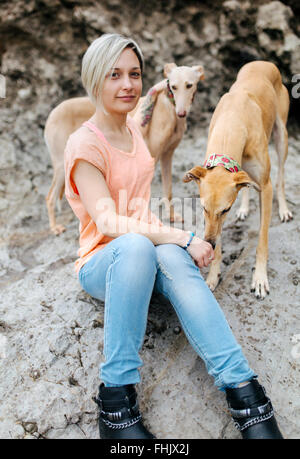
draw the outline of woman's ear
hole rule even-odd
[[[192,180],[200,181],[202,177],[203,178],[204,178],[207,172],[207,169],[200,166],[195,166],[195,167],[188,171],[183,178],[183,182],[189,182]]]

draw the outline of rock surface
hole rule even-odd
[[[116,31],[133,36],[139,41],[146,58],[145,89],[161,78],[163,63],[170,61],[188,65],[202,62],[206,71],[206,81],[201,85],[189,118],[189,129],[173,158],[173,194],[187,205],[185,228],[194,228],[192,206],[197,209],[199,235],[203,227],[196,185],[182,183],[183,173],[204,158],[208,122],[219,97],[228,89],[242,63],[253,58],[270,59],[277,63],[290,90],[292,74],[299,72],[299,31],[297,2],[259,2],[218,1],[216,10],[204,2],[187,1],[151,2],[114,0],[97,2],[47,0],[2,2],[0,26],[0,73],[6,77],[6,98],[0,100],[0,286],[0,438],[98,438],[96,406],[92,400],[98,386],[98,367],[102,360],[104,305],[82,291],[73,270],[78,246],[78,224],[64,198],[58,220],[67,226],[67,231],[58,237],[50,235],[45,200],[52,179],[52,169],[42,136],[45,120],[52,107],[65,98],[83,93],[80,83],[80,60],[89,42],[104,32]],[[251,269],[254,264],[259,219],[258,196],[252,191],[249,218],[242,222],[235,222],[236,203],[227,218],[223,233],[222,280],[215,293],[238,340],[273,402],[278,421],[286,438],[300,438],[300,406],[299,383],[300,361],[299,265],[300,143],[296,110],[298,99],[291,97],[289,154],[286,165],[286,195],[295,220],[285,224],[279,222],[275,192],[271,227],[268,271],[271,291],[265,300],[259,301],[250,293]],[[227,412],[224,395],[217,391],[202,362],[186,340],[172,307],[164,298],[153,296],[142,354],[144,366],[141,370],[142,381],[138,389],[146,423],[159,438],[240,438]],[[160,172],[157,168],[152,190],[153,198],[162,196]],[[271,146],[272,180],[275,189],[277,164],[275,151]],[[158,200],[153,200],[154,212]]]

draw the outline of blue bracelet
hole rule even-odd
[[[186,250],[190,245],[195,235],[193,232],[190,232],[190,238],[188,242],[183,248]]]

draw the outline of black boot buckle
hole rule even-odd
[[[229,408],[235,424],[236,428],[242,432],[251,426],[260,423],[269,419],[274,416],[273,408],[269,398],[266,404],[255,408],[251,408],[236,410],[230,407]]]
[[[270,400],[268,400],[266,404],[255,408],[248,408],[237,410],[230,407],[230,412],[233,417],[237,419],[240,419],[250,417],[261,416],[266,414],[273,410],[273,408]]]
[[[92,397],[93,401],[99,406],[100,414],[102,421],[109,427],[113,429],[123,429],[131,426],[135,424],[141,420],[141,415],[139,411],[139,405],[137,399],[135,405],[131,407],[127,396],[125,399],[127,407],[124,407],[120,410],[115,412],[103,411],[103,403],[101,398],[97,397]],[[126,422],[120,423],[121,420],[126,420]]]

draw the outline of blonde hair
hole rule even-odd
[[[106,75],[111,70],[125,48],[131,48],[136,54],[140,64],[141,72],[143,72],[144,62],[142,51],[134,40],[123,36],[119,34],[105,34],[92,42],[83,56],[81,74],[82,84],[93,104],[103,107],[102,103],[101,92]]]

